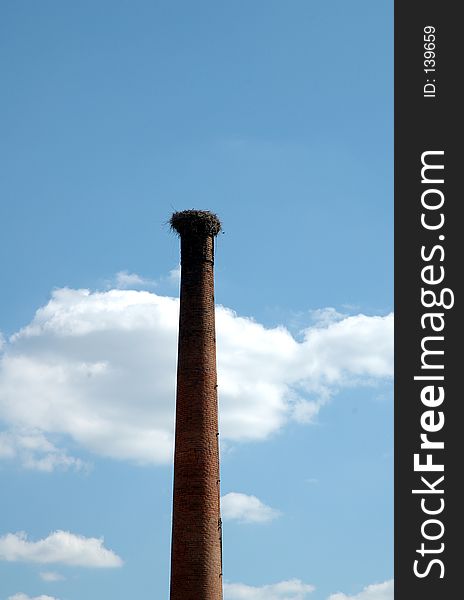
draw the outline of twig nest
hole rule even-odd
[[[187,235],[216,236],[221,230],[221,223],[217,215],[211,212],[191,209],[173,213],[169,221],[171,228],[181,236]]]

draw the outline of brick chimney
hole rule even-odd
[[[172,214],[170,222],[172,229],[179,233],[181,244],[181,277],[177,380],[172,532],[170,600],[222,600],[222,537],[220,513],[220,489],[215,324],[214,277],[214,239],[221,229],[221,223],[215,214],[205,211],[188,210]]]

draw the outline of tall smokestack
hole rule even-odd
[[[221,223],[216,215],[206,211],[187,210],[172,214],[170,222],[172,228],[179,234],[181,242],[181,279],[176,408],[176,417],[171,564],[171,600],[222,600],[222,537],[220,513],[220,489],[215,324],[214,279],[214,239],[221,229]]]

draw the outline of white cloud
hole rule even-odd
[[[224,520],[236,520],[243,523],[262,523],[270,521],[278,517],[280,512],[266,505],[254,496],[241,493],[232,492],[225,495],[221,498],[221,512]]]
[[[179,265],[173,269],[171,269],[167,278],[167,280],[170,284],[175,285],[179,285],[180,281],[181,269],[180,265]]]
[[[44,572],[40,572],[40,578],[44,581],[48,582],[52,582],[61,581],[65,579],[65,577],[57,572],[46,571]]]
[[[17,593],[13,595],[8,597],[8,600],[58,600],[57,598],[47,595],[43,595],[32,597],[31,597],[26,594],[22,593]]]
[[[310,317],[313,324],[322,327],[330,325],[334,323],[342,320],[347,317],[347,315],[339,312],[335,308],[331,307],[326,307],[321,309],[317,309],[310,311]]]
[[[58,469],[66,470],[71,468],[79,470],[85,467],[85,463],[79,459],[68,455],[65,451],[58,448],[45,437],[42,432],[35,430],[23,430],[19,431],[6,431],[0,432],[0,458],[18,459],[24,468],[48,472]]]
[[[65,565],[100,568],[110,568],[122,566],[123,562],[121,558],[111,550],[106,549],[103,544],[103,538],[89,538],[60,530],[52,533],[46,538],[34,542],[27,539],[27,535],[23,532],[17,533],[8,533],[0,538],[0,560],[11,562],[29,562],[45,564],[57,563]]]
[[[330,596],[327,600],[393,600],[394,596],[394,583],[392,579],[379,584],[373,584],[366,587],[359,593],[354,595],[347,595],[343,593],[337,593]]]
[[[10,430],[3,438],[3,457],[19,452],[6,436],[18,431],[28,435],[43,435],[45,440],[68,436],[76,444],[98,455],[153,464],[168,463],[172,457],[178,312],[178,300],[145,291],[114,290],[93,293],[88,290],[59,289],[53,292],[50,302],[38,310],[31,323],[12,336],[4,346],[0,361],[0,418]],[[267,328],[224,307],[217,307],[218,368],[221,438],[229,441],[264,440],[291,420],[310,422],[324,403],[343,386],[366,384],[391,378],[393,369],[393,316],[371,317],[363,315],[336,318],[330,310],[303,334],[299,342],[283,327]],[[48,453],[58,462],[74,461],[64,452],[58,460],[59,450]]]
[[[137,288],[145,286],[146,287],[152,287],[156,285],[156,281],[149,279],[143,277],[135,273],[130,273],[127,271],[121,271],[116,274],[115,279],[115,287],[118,289]]]
[[[287,580],[275,584],[265,585],[258,587],[251,586],[239,583],[224,584],[224,592],[225,600],[303,600],[315,589],[314,586],[306,584],[297,579]]]

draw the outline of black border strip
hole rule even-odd
[[[464,353],[460,338],[464,335],[462,304],[463,253],[460,242],[464,235],[464,219],[459,219],[464,203],[460,183],[462,150],[458,147],[462,130],[462,100],[460,96],[463,26],[458,17],[459,3],[443,0],[436,2],[425,0],[395,1],[395,600],[445,600],[460,597],[462,585],[460,577],[462,549],[461,484],[464,432],[461,406],[464,402],[461,381],[461,357]],[[437,442],[434,448],[421,448],[421,434],[427,434],[427,440]],[[432,462],[437,471],[417,470],[428,460]],[[444,168],[426,168],[421,175],[423,162]],[[413,379],[417,377],[443,377],[443,379]],[[449,307],[439,306],[440,296]],[[443,402],[439,400],[440,386],[444,395]],[[427,354],[430,349],[444,354]],[[419,464],[414,468],[415,453]]]

